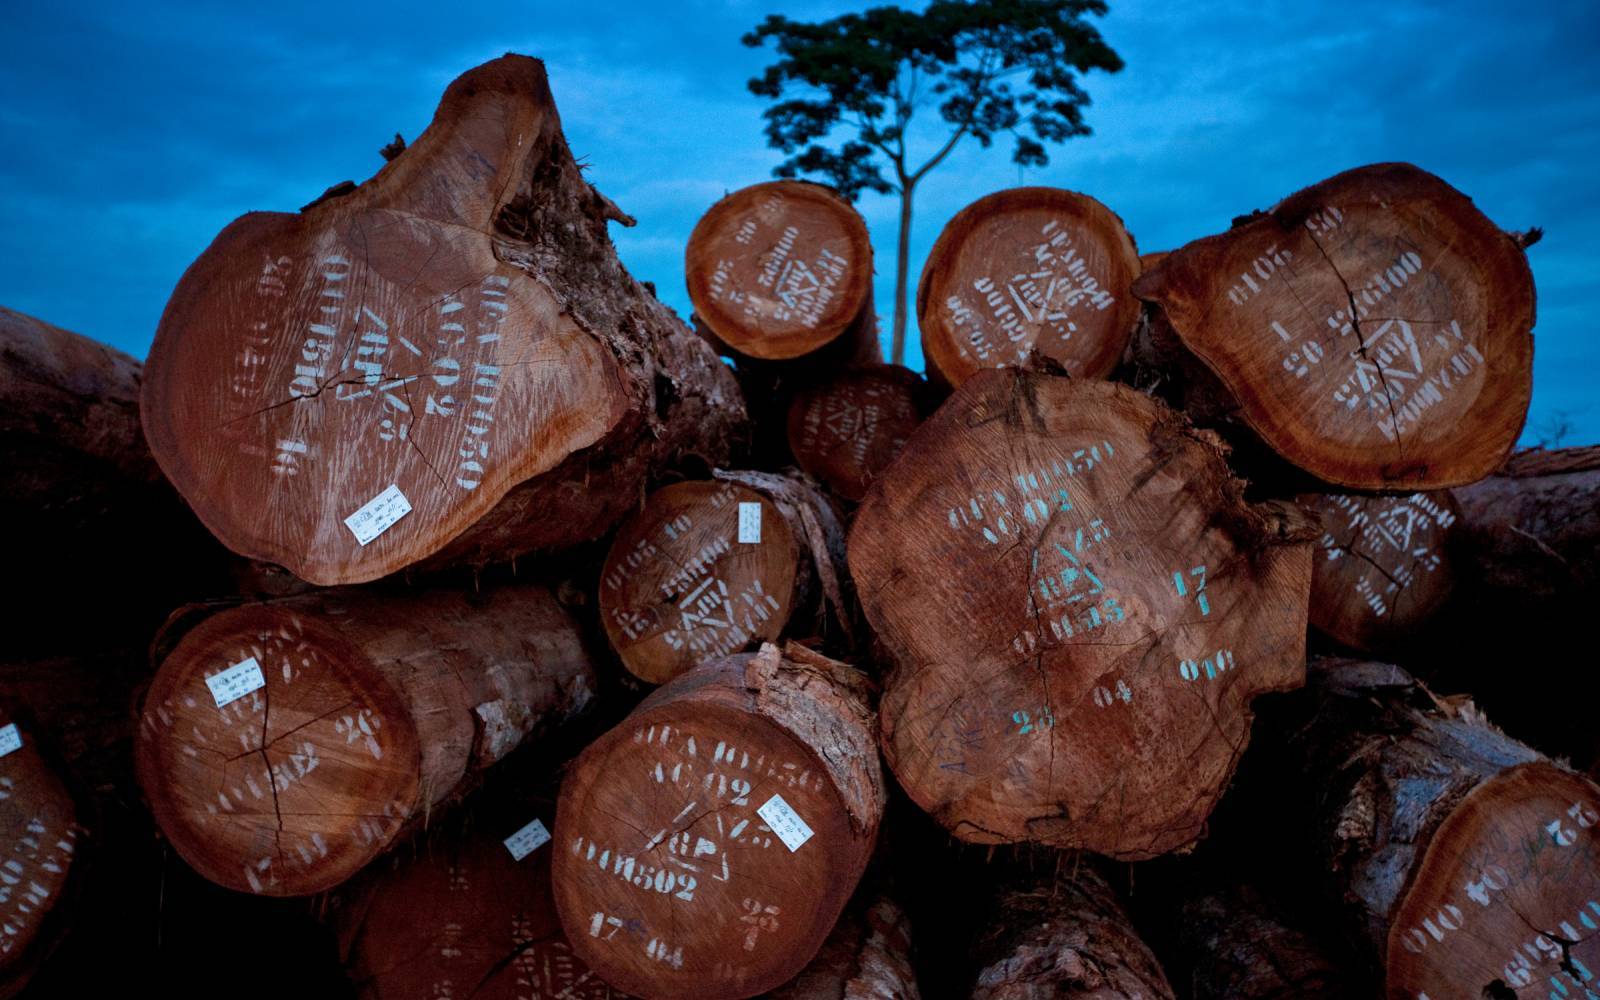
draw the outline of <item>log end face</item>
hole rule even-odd
[[[798,465],[843,500],[854,502],[861,500],[874,477],[892,462],[922,419],[920,399],[926,384],[908,369],[896,365],[863,366],[797,392],[790,405],[786,418],[787,440]]]
[[[47,957],[59,936],[64,912],[58,908],[73,876],[75,856],[85,838],[75,800],[45,756],[40,753],[33,729],[0,705],[0,836],[0,847],[6,859],[0,884],[0,993],[9,996],[25,986],[34,969]]]
[[[223,612],[202,623],[182,639],[158,670],[143,704],[135,745],[136,774],[158,824],[181,856],[205,877],[227,888],[264,895],[303,895],[336,886],[391,845],[417,807],[421,789],[421,752],[417,732],[400,694],[340,632],[339,623],[264,604]]]

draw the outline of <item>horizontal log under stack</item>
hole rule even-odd
[[[1103,877],[1086,862],[1073,871],[1059,873],[1036,886],[1003,889],[994,900],[987,931],[974,947],[979,972],[970,995],[976,1000],[1172,1000],[1174,994],[1159,963],[1131,923],[1123,907]]]
[[[848,563],[868,619],[893,662],[881,703],[884,755],[909,796],[959,838],[982,843],[1029,841],[1137,860],[1183,848],[1199,837],[1249,738],[1252,698],[1301,685],[1312,549],[1309,519],[1291,505],[1247,506],[1214,436],[1193,431],[1182,416],[1126,386],[1004,368],[975,374],[912,436],[900,458],[875,482],[853,520]]]
[[[0,705],[0,997],[14,997],[26,987],[34,972],[59,942],[73,919],[69,899],[73,885],[81,879],[80,845],[85,836],[77,802],[49,756],[41,752],[36,731],[9,706]]]
[[[1353,1000],[1371,993],[1358,990],[1352,977],[1311,937],[1288,925],[1260,893],[1247,886],[1238,886],[1190,898],[1183,903],[1180,914],[1180,946],[1187,971],[1188,996],[1195,1000],[1298,1000],[1315,997],[1324,1000]]]
[[[899,905],[887,896],[871,893],[852,902],[841,916],[816,956],[794,980],[764,995],[771,1000],[920,1000],[921,991],[911,959],[912,925]]]
[[[1310,621],[1318,630],[1351,649],[1369,653],[1393,647],[1418,635],[1448,601],[1458,569],[1452,557],[1454,530],[1458,522],[1456,506],[1448,490],[1394,497],[1335,494],[1303,494],[1298,501],[1320,519],[1322,530],[1312,576]]]
[[[622,268],[607,233],[607,220],[632,222],[585,181],[566,144],[542,62],[510,54],[470,71],[450,85],[429,128],[370,181],[294,213],[251,213],[229,225],[187,271],[168,303],[149,356],[142,400],[144,428],[161,467],[207,526],[236,553],[279,564],[317,585],[363,582],[421,563],[486,563],[598,537],[625,515],[650,480],[683,458],[722,464],[745,416],[734,376],[687,327]]]
[[[788,448],[798,467],[824,484],[834,496],[851,503],[860,501],[872,479],[898,455],[908,437],[933,408],[931,387],[915,372],[898,365],[857,366],[828,376],[797,391],[789,405],[786,424]]]
[[[1331,874],[1334,899],[1342,900],[1393,998],[1583,996],[1600,967],[1600,787],[1500,732],[1465,698],[1438,699],[1396,666],[1359,661],[1318,660],[1311,665],[1311,684],[1320,696],[1313,718],[1295,741],[1307,791],[1315,803],[1315,825],[1308,841],[1325,852],[1315,868]]]
[[[844,533],[831,503],[811,484],[797,476],[752,472],[718,472],[715,480],[675,483],[649,495],[642,510],[622,526],[613,542],[602,571],[598,602],[602,623],[614,650],[629,673],[650,684],[661,684],[707,660],[729,655],[795,630],[801,638],[828,633],[831,625],[849,638],[853,625],[844,593]],[[815,613],[809,623],[802,621],[807,610]]]
[[[478,773],[534,734],[584,709],[594,693],[594,671],[576,623],[546,589],[523,584],[469,597],[453,592],[392,593],[334,590],[222,610],[192,625],[164,657],[146,694],[134,749],[138,778],[154,816],[178,853],[203,876],[230,889],[268,895],[302,895],[337,886],[461,793]]]
[[[553,876],[560,919],[578,956],[613,986],[645,998],[741,999],[781,986],[813,959],[847,903],[872,853],[885,803],[867,681],[853,669],[792,644],[706,663],[654,692],[623,723],[589,746],[569,769],[561,790],[554,832]]]
[[[1231,409],[1282,458],[1322,481],[1356,489],[1426,490],[1472,482],[1492,472],[1506,459],[1522,427],[1530,399],[1534,286],[1523,248],[1528,239],[1503,232],[1446,182],[1409,164],[1381,164],[1348,171],[1297,193],[1268,211],[1241,220],[1232,230],[1176,249],[1135,283],[1135,294],[1158,307],[1182,347],[1212,372],[1228,397],[1210,409]]]
[[[1024,187],[993,193],[964,208],[947,224],[930,251],[919,282],[916,305],[924,352],[931,374],[956,387],[980,369],[1021,364],[1035,351],[1075,377],[1104,377],[1122,358],[1142,307],[1129,288],[1142,270],[1137,250],[1121,219],[1092,197],[1056,188]]]

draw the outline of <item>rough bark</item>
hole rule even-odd
[[[283,565],[313,583],[364,582],[421,562],[489,562],[597,537],[620,518],[654,474],[688,456],[725,462],[730,437],[744,418],[734,377],[691,331],[622,268],[606,231],[607,219],[632,222],[585,181],[564,140],[542,62],[509,54],[470,71],[450,85],[428,130],[366,183],[297,213],[250,213],[231,224],[186,272],[169,302],[151,350],[143,395],[145,432],[164,471],[215,535],[239,553]],[[365,545],[344,521],[393,485],[408,499],[412,511]]]
[[[1247,506],[1214,437],[1193,431],[1181,416],[1124,386],[1006,369],[977,373],[913,436],[898,460],[874,483],[855,518],[849,538],[849,564],[869,622],[894,662],[881,703],[885,757],[911,798],[961,839],[987,843],[1031,841],[1139,860],[1181,848],[1198,838],[1249,737],[1254,695],[1301,685],[1311,553],[1309,524],[1289,505]]]
[[[1545,451],[1540,448],[1516,454],[1491,478],[1452,491],[1461,513],[1462,546],[1467,573],[1476,588],[1532,604],[1558,598],[1592,594],[1600,587],[1600,446]]]
[[[1354,1000],[1359,995],[1334,959],[1307,935],[1287,925],[1259,893],[1243,886],[1187,899],[1181,910],[1180,946],[1189,970],[1189,995],[1195,1000],[1298,1000],[1315,997],[1327,1000]]]
[[[1386,979],[1387,996],[1398,998],[1565,996],[1594,988],[1594,971],[1600,968],[1600,788],[1497,730],[1464,698],[1438,699],[1397,667],[1370,662],[1329,660],[1312,663],[1312,683],[1321,696],[1314,717],[1297,741],[1317,806],[1311,841],[1323,848],[1335,888]]]
[[[6,659],[94,652],[141,643],[173,604],[195,597],[209,586],[224,586],[226,560],[162,478],[139,429],[140,363],[120,351],[0,306],[0,462],[6,470],[0,497],[0,514],[8,528],[7,558],[14,566],[27,567],[29,584],[9,594],[8,613],[15,625],[7,634]],[[62,606],[96,608],[95,629],[63,630],[54,626]]]
[[[1069,875],[1064,874],[1041,886],[1001,892],[994,906],[990,931],[977,943],[976,958],[980,970],[971,996],[977,1000],[1171,1000],[1174,994],[1153,954],[1134,929],[1119,901],[1099,873],[1086,865]]]
[[[800,468],[823,483],[836,496],[848,502],[859,502],[872,480],[898,455],[906,440],[932,408],[928,384],[907,368],[893,365],[873,365],[850,368],[800,389],[790,402],[786,422],[789,450]]]
[[[889,897],[877,895],[855,901],[846,909],[817,955],[795,979],[765,995],[770,1000],[920,1000],[921,994],[911,959],[911,925],[902,909]]]
[[[569,769],[557,808],[553,873],[558,910],[576,953],[609,983],[643,997],[741,998],[772,989],[790,980],[814,957],[849,899],[872,852],[885,802],[866,679],[850,668],[791,644],[714,661],[685,674],[648,697],[626,721],[590,746]],[[759,812],[779,799],[815,833],[791,850]]]
[[[798,180],[779,180],[746,187],[725,196],[704,215],[690,235],[685,262],[688,291],[696,315],[715,343],[739,358],[771,361],[795,359],[815,352],[849,335],[852,352],[865,351],[862,361],[879,359],[871,307],[872,249],[864,220],[847,201],[825,186]]]
[[[36,729],[6,706],[0,704],[0,739],[19,741],[21,745],[0,756],[0,853],[5,861],[0,866],[0,997],[13,997],[26,987],[35,970],[50,954],[67,928],[71,910],[66,900],[84,868],[77,855],[86,831],[80,824],[79,808],[54,762],[39,747]]]
[[[1452,555],[1457,509],[1447,491],[1396,497],[1325,494],[1302,495],[1298,500],[1321,521],[1322,533],[1312,575],[1310,621],[1318,630],[1350,648],[1366,652],[1389,648],[1415,635],[1439,612],[1450,595],[1457,570]]]
[[[307,895],[339,884],[460,793],[477,772],[505,756],[527,737],[584,708],[594,689],[593,668],[575,623],[547,590],[517,585],[470,598],[454,593],[323,592],[224,610],[193,625],[165,656],[145,697],[135,750],[138,778],[157,821],[179,854],[204,876],[228,888],[268,895]],[[259,665],[266,686],[218,708],[206,679],[252,657]]]
[[[1521,240],[1498,229],[1463,195],[1438,178],[1407,164],[1381,164],[1345,172],[1289,197],[1270,211],[1242,219],[1233,229],[1174,250],[1135,284],[1135,293],[1160,307],[1181,345],[1214,374],[1228,405],[1282,458],[1323,481],[1358,489],[1435,489],[1481,479],[1502,463],[1520,432],[1530,398],[1534,288]]]
[[[835,510],[813,485],[799,476],[768,473],[719,471],[715,480],[678,483],[656,491],[618,533],[607,556],[599,588],[599,609],[606,633],[624,666],[642,681],[661,684],[698,665],[795,631],[802,637],[828,634],[830,623],[848,638],[853,627],[844,591],[844,535]],[[740,531],[741,505],[756,504],[755,520]]]
[[[928,255],[917,290],[917,312],[929,371],[954,387],[982,368],[1021,364],[1031,353],[1038,352],[1075,377],[1101,377],[1109,374],[1121,359],[1142,310],[1130,287],[1141,269],[1138,253],[1120,218],[1092,197],[1056,188],[1024,187],[993,193],[964,208],[946,225]]]

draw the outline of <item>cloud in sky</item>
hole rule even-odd
[[[10,3],[0,49],[0,290],[0,302],[143,354],[177,276],[223,226],[248,209],[294,210],[337,181],[369,177],[381,163],[376,151],[396,130],[413,139],[427,123],[444,85],[465,68],[509,50],[546,58],[568,138],[598,186],[640,221],[613,234],[628,267],[686,314],[681,248],[699,214],[724,192],[767,178],[779,158],[761,139],[761,103],[744,88],[771,53],[743,48],[738,38],[770,10],[812,19],[870,5],[690,0],[667,3],[457,3],[111,4]],[[1568,443],[1600,441],[1600,345],[1585,316],[1600,268],[1600,63],[1591,52],[1600,31],[1600,6],[1588,0],[1549,3],[1239,0],[1202,4],[1115,0],[1101,29],[1128,64],[1122,74],[1089,76],[1091,137],[1051,148],[1051,166],[1019,173],[1005,148],[962,147],[926,180],[917,197],[911,278],[944,221],[981,194],[1020,183],[1059,185],[1092,194],[1123,216],[1144,250],[1167,249],[1226,227],[1231,219],[1352,165],[1409,159],[1453,182],[1505,229],[1544,225],[1548,236],[1530,252],[1540,296],[1530,441],[1560,411],[1578,426]],[[896,202],[868,194],[861,204],[877,245],[879,315],[891,316]],[[935,128],[919,136],[925,150],[940,140]]]

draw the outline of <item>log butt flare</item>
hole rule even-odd
[[[146,696],[135,745],[137,776],[157,821],[180,855],[204,877],[228,888],[268,895],[296,895],[322,891],[338,884],[395,843],[413,824],[457,795],[471,775],[506,755],[532,733],[584,707],[593,693],[593,670],[575,624],[547,591],[534,586],[496,590],[482,603],[454,594],[389,595],[332,591],[223,611],[196,625],[163,660]],[[219,707],[207,679],[253,660],[265,685]]]
[[[787,441],[797,466],[826,485],[837,496],[850,502],[860,501],[872,479],[896,457],[923,417],[927,384],[911,370],[891,364],[856,367],[797,391],[787,412]]]
[[[1022,364],[1035,351],[1059,364],[1070,376],[1104,377],[1117,365],[1138,320],[1141,308],[1130,287],[1141,271],[1138,253],[1120,218],[1095,199],[1070,191],[1045,187],[1024,187],[993,193],[964,208],[944,228],[930,252],[917,289],[917,314],[926,360],[945,382],[957,387],[979,369]]]
[[[67,926],[68,914],[60,905],[81,865],[74,864],[82,833],[77,807],[69,790],[35,744],[35,733],[0,705],[0,747],[13,746],[0,757],[0,848],[4,861],[0,883],[0,997],[12,997],[23,990],[36,968],[47,958]]]
[[[576,1000],[609,1000],[625,996],[607,985],[573,954],[558,920],[551,891],[549,846],[517,862],[501,840],[515,830],[478,830],[447,843],[430,842],[392,868],[363,875],[360,886],[342,895],[335,919],[343,960],[359,995],[370,1000],[432,1000],[469,994],[478,1000],[519,1000],[526,997],[567,997]]]
[[[718,342],[738,355],[763,360],[793,359],[827,346],[849,331],[858,334],[864,323],[876,357],[876,341],[871,320],[872,249],[864,220],[851,204],[825,186],[803,181],[779,180],[746,187],[724,197],[703,216],[691,234],[685,254],[688,291],[695,313]]]
[[[1310,622],[1323,633],[1354,650],[1370,651],[1393,646],[1426,625],[1450,596],[1455,568],[1451,556],[1451,538],[1459,516],[1448,491],[1399,497],[1374,497],[1337,494],[1300,495],[1299,502],[1320,519],[1322,530],[1314,563],[1310,604]]]
[[[852,1000],[920,1000],[921,995],[911,957],[911,925],[903,910],[887,896],[859,901],[847,908],[824,943],[820,952],[794,980],[765,995],[766,1000],[820,1000],[837,997]]]
[[[562,789],[556,818],[553,873],[558,911],[577,955],[610,984],[643,997],[742,998],[774,988],[793,978],[816,954],[856,886],[873,848],[885,801],[864,677],[843,665],[791,645],[782,654],[770,644],[757,653],[735,656],[699,667],[652,694],[626,721],[590,746],[571,767]],[[793,816],[813,833],[791,849],[779,835],[784,821],[772,809]]]
[[[1306,735],[1308,781],[1319,790],[1319,821],[1339,892],[1354,909],[1386,978],[1389,997],[1506,997],[1526,995],[1582,995],[1600,969],[1600,787],[1545,759],[1486,723],[1468,700],[1436,698],[1396,667],[1352,661],[1318,661],[1311,670],[1325,696]]]
[[[1430,489],[1470,482],[1489,474],[1506,458],[1521,429],[1530,398],[1534,288],[1523,248],[1441,179],[1408,164],[1381,164],[1344,172],[1296,194],[1223,234],[1176,249],[1134,285],[1137,295],[1160,306],[1183,344],[1218,375],[1252,429],[1285,459],[1322,480],[1357,489]]]
[[[1187,900],[1181,908],[1180,945],[1189,968],[1190,995],[1196,1000],[1289,1000],[1314,997],[1330,1000],[1352,1000],[1361,995],[1337,963],[1308,936],[1285,924],[1257,893],[1243,886]]]
[[[1135,930],[1120,903],[1100,875],[1085,866],[1072,876],[1057,877],[1051,884],[1027,890],[1002,892],[994,908],[992,930],[976,945],[975,954],[980,969],[971,995],[974,1000],[1111,1000],[1115,998],[1171,1000],[1174,995],[1157,960]]]
[[[913,436],[899,460],[874,484],[854,519],[848,562],[868,618],[894,662],[881,703],[884,755],[911,798],[959,838],[984,843],[1031,841],[1139,860],[1180,848],[1197,839],[1249,738],[1254,696],[1301,685],[1311,547],[1296,540],[1304,517],[1286,507],[1247,506],[1214,438],[1192,430],[1180,415],[1125,386],[1003,369],[977,373]]]
[[[607,490],[633,496],[648,477],[686,451],[717,460],[744,411],[733,377],[685,326],[622,269],[606,232],[607,219],[624,217],[583,179],[565,143],[541,62],[508,55],[470,71],[450,85],[428,130],[365,185],[292,214],[255,212],[232,223],[185,273],[166,308],[149,357],[141,409],[147,438],[164,472],[216,536],[241,555],[276,563],[317,584],[364,582],[415,564],[450,545],[458,557],[486,561],[591,538],[609,525],[567,512],[574,483],[602,473]],[[389,503],[369,534],[346,523],[393,488],[405,501]],[[519,486],[517,502],[500,503]]]

